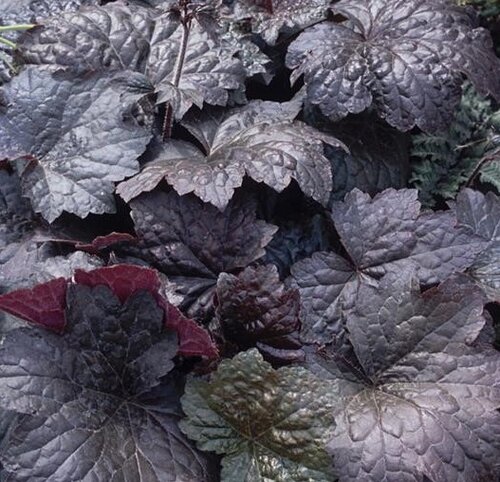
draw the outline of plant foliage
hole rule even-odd
[[[500,115],[493,109],[491,102],[478,94],[470,84],[464,88],[461,102],[456,112],[454,120],[446,132],[434,135],[421,133],[414,136],[412,154],[419,161],[413,165],[412,182],[419,190],[419,197],[425,205],[432,206],[440,199],[453,199],[464,184],[471,184],[478,175],[481,182],[488,182],[500,190],[500,157],[497,151],[500,141]]]

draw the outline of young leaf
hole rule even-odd
[[[175,118],[180,119],[193,103],[201,108],[204,102],[214,105],[225,105],[228,101],[228,91],[243,89],[244,69],[236,56],[237,50],[234,46],[214,43],[210,35],[199,22],[194,21],[191,25],[187,39],[185,59],[181,66],[176,65],[183,43],[183,29],[176,15],[145,7],[112,3],[102,7],[93,7],[53,18],[44,23],[44,27],[25,37],[23,45],[23,57],[26,63],[72,68],[78,71],[103,70],[121,73],[129,77],[132,71],[143,75],[143,83],[158,93],[158,102],[169,102],[174,109]]]
[[[24,414],[10,435],[8,445],[0,458],[8,473],[18,481],[53,480],[78,481],[88,479],[101,481],[133,479],[142,482],[189,480],[209,481],[208,462],[179,431],[178,422],[181,416],[177,391],[172,380],[174,364],[172,360],[178,349],[176,333],[165,330],[163,312],[152,295],[144,291],[135,293],[122,304],[110,288],[103,286],[93,288],[74,284],[68,289],[65,333],[61,335],[35,329],[20,328],[5,335],[0,350],[0,406]],[[163,390],[163,396],[156,398],[148,393],[154,388]]]
[[[500,100],[500,78],[496,73],[500,68],[500,60],[495,56],[490,35],[485,29],[477,28],[474,19],[467,11],[446,1],[422,0],[342,0],[333,6],[334,11],[346,17],[348,21],[340,24],[324,22],[306,30],[290,45],[286,61],[289,68],[295,69],[292,81],[304,74],[310,101],[320,107],[324,114],[337,121],[350,113],[359,113],[373,105],[380,116],[393,126],[405,131],[417,126],[425,131],[432,132],[446,128],[452,119],[453,111],[459,100],[462,80],[466,76],[483,95],[491,94]]]
[[[23,192],[29,196],[36,212],[40,212],[51,223],[64,211],[84,217],[91,213],[113,212],[115,208],[113,194],[114,182],[136,173],[139,167],[137,159],[145,149],[151,137],[150,128],[138,124],[130,113],[133,104],[125,105],[119,94],[111,87],[109,77],[94,74],[84,77],[65,74],[53,74],[28,67],[3,90],[9,109],[0,118],[0,153],[7,158],[20,167]]]
[[[188,382],[181,406],[188,417],[180,423],[182,431],[195,441],[200,449],[223,454],[221,478],[223,482],[251,482],[268,480],[307,481],[334,481],[330,468],[330,463],[323,447],[330,438],[333,421],[332,412],[335,394],[329,391],[326,384],[301,367],[288,367],[275,370],[263,360],[257,350],[252,349],[221,363],[209,382],[193,379]]]
[[[300,31],[309,26],[326,19],[331,4],[331,0],[266,0],[262,1],[254,0],[235,0],[233,9],[234,9],[233,15],[239,19],[247,19],[251,20],[252,28],[253,32],[259,34],[271,45],[275,44],[280,34],[285,34],[290,36]]]
[[[348,336],[358,360],[359,369],[346,371],[332,359],[322,363],[321,374],[331,380],[332,390],[341,392],[335,413],[336,429],[326,448],[333,456],[340,482],[379,480],[390,482],[433,480],[468,482],[472,480],[495,480],[496,466],[500,452],[500,416],[497,410],[500,406],[500,354],[482,341],[475,341],[486,323],[482,315],[484,300],[480,292],[470,284],[451,280],[420,295],[417,281],[407,269],[395,275],[388,275],[376,288],[361,284],[353,309],[345,314]]]
[[[171,141],[164,146],[136,177],[121,184],[117,192],[127,201],[137,194],[144,184],[149,191],[164,178],[182,195],[193,192],[204,201],[222,209],[226,207],[236,188],[241,186],[245,174],[258,182],[263,182],[280,193],[295,179],[305,194],[324,204],[328,201],[332,181],[330,163],[323,153],[324,144],[339,147],[343,145],[338,140],[294,119],[301,109],[298,101],[279,103],[255,100],[243,107],[227,110],[205,110],[200,113],[189,114],[182,123],[201,144],[202,150],[185,141]]]
[[[458,196],[454,207],[459,223],[488,242],[488,246],[480,255],[468,271],[474,280],[484,289],[490,300],[500,303],[500,198],[492,193],[485,194],[465,188]]]
[[[244,349],[257,347],[266,360],[279,364],[285,364],[304,360],[304,355],[299,337],[300,319],[299,321],[300,299],[298,290],[285,290],[283,285],[280,281],[276,267],[270,265],[258,267],[248,267],[236,276],[231,274],[223,273],[219,276],[216,294],[217,299],[216,308],[216,316],[219,323],[227,340]]]
[[[233,200],[223,212],[208,204],[203,203],[193,196],[179,196],[173,191],[167,193],[157,192],[143,195],[131,202],[132,215],[139,240],[137,251],[132,250],[158,268],[177,287],[177,291],[185,297],[182,307],[193,317],[203,317],[206,312],[211,309],[213,296],[218,276],[223,272],[231,273],[245,267],[265,254],[264,248],[268,244],[276,230],[275,226],[257,220],[255,215],[256,203],[250,199],[243,201],[237,198]]]
[[[351,259],[347,260],[337,254],[326,252],[316,253],[309,259],[298,262],[292,269],[293,284],[297,286],[301,294],[303,323],[302,338],[312,342],[331,342],[333,336],[339,333],[342,307],[351,305],[360,284],[375,284],[384,274],[410,267],[415,267],[420,284],[428,285],[444,280],[454,273],[464,271],[473,264],[477,256],[487,245],[482,238],[471,233],[463,227],[457,227],[457,219],[453,212],[420,212],[420,204],[417,200],[417,191],[408,189],[398,190],[389,189],[373,198],[356,190],[347,195],[344,202],[335,202],[332,207],[332,218],[343,245]]]

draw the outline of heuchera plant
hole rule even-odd
[[[0,481],[19,482],[495,482],[500,472],[500,148],[500,66],[495,11],[488,3],[451,0],[0,0],[0,57],[8,60],[0,74]]]

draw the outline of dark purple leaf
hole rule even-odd
[[[496,409],[500,407],[500,353],[478,339],[485,323],[482,313],[485,300],[478,289],[465,281],[453,280],[420,294],[417,280],[410,271],[404,269],[397,274],[389,274],[376,288],[364,284],[359,287],[353,309],[346,312],[346,329],[359,363],[354,371],[331,357],[323,363],[318,358],[311,366],[314,372],[331,380],[331,389],[338,391],[339,406],[334,411],[336,425],[335,432],[327,447],[334,460],[340,482],[378,480],[390,482],[433,480],[468,482],[472,480],[495,480],[497,460],[500,455],[500,414]]]
[[[324,22],[306,30],[288,47],[287,66],[295,70],[292,76],[294,81],[304,73],[310,102],[319,106],[325,115],[337,121],[350,113],[359,113],[373,105],[380,116],[393,126],[401,130],[409,130],[415,126],[430,132],[447,128],[460,98],[460,86],[466,76],[484,95],[491,94],[500,100],[500,78],[496,73],[500,68],[500,60],[495,56],[489,32],[479,27],[470,12],[450,2],[439,0],[342,0],[334,5],[333,10],[349,19],[343,23]]]
[[[151,161],[147,163],[140,174],[118,186],[117,192],[127,201],[144,191],[150,191],[164,178],[181,195],[192,193],[222,210],[226,207],[236,188],[241,186],[245,175],[265,184],[279,192],[283,191],[294,178],[306,195],[326,205],[330,193],[332,180],[330,163],[323,153],[324,145],[339,147],[343,146],[338,140],[299,121],[294,121],[301,107],[301,100],[295,99],[289,102],[280,103],[255,100],[243,107],[227,110],[214,109],[188,114],[182,123],[201,144],[202,150],[184,141],[170,141],[163,146]]]
[[[216,294],[217,299],[216,316],[219,323],[227,340],[234,343],[242,349],[257,347],[266,360],[279,364],[285,364],[304,360],[304,355],[299,337],[300,319],[299,321],[300,299],[298,290],[286,290],[280,280],[276,267],[268,265],[259,267],[248,267],[236,276],[231,274],[223,273],[219,276]]]
[[[331,4],[331,0],[236,0],[234,3],[234,16],[238,19],[250,19],[253,31],[261,35],[269,44],[274,45],[280,34],[292,35],[311,25],[326,19]]]
[[[158,192],[143,195],[131,202],[132,215],[139,240],[138,248],[134,252],[165,274],[184,298],[181,308],[185,309],[191,317],[203,318],[211,309],[213,296],[218,276],[222,272],[232,273],[244,268],[265,254],[264,248],[268,244],[276,230],[274,226],[257,220],[255,215],[256,203],[250,199],[243,200],[235,197],[223,212],[208,204],[203,203],[193,196],[180,196],[172,191],[168,193]]]
[[[157,272],[151,269],[130,265],[116,265],[116,266],[104,268],[88,272],[77,269],[74,277],[75,283],[93,287],[101,285],[109,287],[122,303],[137,292],[146,291],[152,294],[159,305],[164,311],[164,322],[166,327],[177,332],[179,340],[179,353],[186,356],[204,356],[210,358],[217,358],[217,350],[206,331],[194,321],[185,317],[176,307],[171,305],[163,296],[161,282]]]
[[[45,22],[43,27],[26,36],[23,43],[23,57],[26,63],[70,68],[82,72],[93,70],[105,70],[129,76],[133,72],[142,74],[145,82],[149,82],[158,94],[157,102],[168,102],[172,105],[175,117],[180,119],[193,104],[201,108],[204,102],[214,105],[226,105],[229,99],[229,91],[243,89],[244,69],[236,55],[238,50],[235,46],[216,43],[199,22],[195,21],[191,24],[182,73],[176,85],[176,64],[182,41],[183,29],[177,17],[168,12],[118,3],[111,3],[105,6],[87,8],[78,12],[60,15]]]
[[[444,280],[454,273],[463,272],[473,264],[478,254],[485,249],[486,244],[483,239],[469,232],[466,228],[457,226],[458,222],[453,212],[421,212],[416,190],[396,190],[390,189],[372,198],[356,189],[346,196],[345,201],[332,203],[332,218],[343,245],[350,259],[346,260],[336,253],[318,253],[308,260],[299,261],[292,269],[293,283],[300,289],[302,302],[303,338],[311,342],[330,343],[334,335],[339,333],[342,311],[351,305],[360,284],[377,285],[377,280],[387,273],[415,267],[420,284],[430,285]]]
[[[487,241],[487,246],[468,271],[471,276],[485,291],[491,301],[500,303],[500,198],[491,192],[485,194],[465,188],[457,197],[456,203],[453,205],[459,224]]]
[[[100,285],[94,288],[73,284],[68,290],[66,310],[67,325],[63,335],[32,329],[20,328],[5,335],[0,350],[0,406],[23,415],[10,434],[8,446],[0,455],[8,475],[18,481],[49,480],[81,481],[90,478],[96,481],[124,480],[131,479],[142,482],[193,480],[203,482],[211,480],[208,461],[191,445],[177,427],[181,414],[178,392],[173,382],[175,375],[173,358],[179,349],[175,332],[165,329],[163,311],[152,294],[144,291],[137,292],[122,303],[109,287]],[[156,399],[148,393],[161,388],[163,396]]]
[[[31,67],[25,70],[3,89],[9,108],[0,118],[0,153],[18,166],[21,174],[23,193],[29,197],[36,212],[40,212],[50,222],[54,221],[64,210],[85,218],[89,213],[113,212],[116,208],[113,196],[114,182],[136,173],[139,168],[137,159],[145,149],[152,135],[148,127],[138,124],[130,112],[134,105],[129,102],[127,106],[110,84],[110,78],[94,74],[84,77],[62,74],[54,74]]]

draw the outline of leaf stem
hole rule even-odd
[[[14,49],[16,48],[16,44],[13,42],[5,38],[0,36],[0,43],[2,43],[11,48]]]
[[[181,20],[183,29],[181,43],[175,66],[173,84],[175,88],[179,87],[186,55],[192,20],[192,18],[186,3]],[[163,140],[164,142],[171,138],[174,118],[172,105],[168,102],[166,109],[163,126]]]
[[[15,25],[8,25],[0,26],[0,31],[1,33],[6,32],[17,31],[28,30],[36,26],[34,25],[36,24],[17,24]]]
[[[490,162],[498,159],[498,156],[499,152],[497,151],[493,151],[495,152],[491,155],[483,157],[474,170],[468,180],[466,184],[466,187],[470,187],[480,172],[483,167]]]

